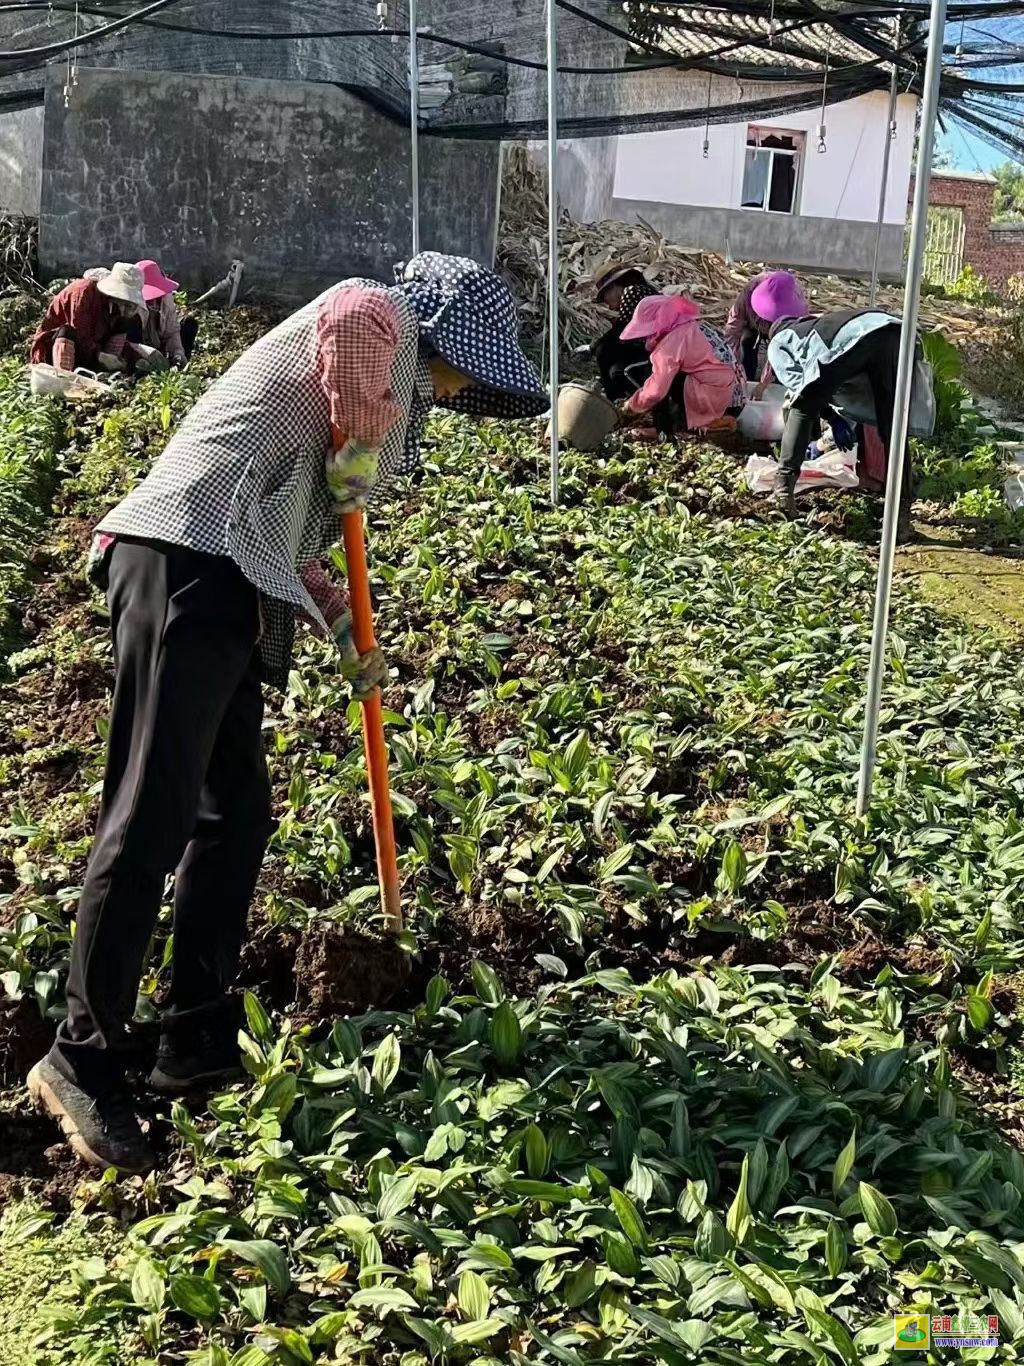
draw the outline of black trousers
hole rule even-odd
[[[903,479],[901,491],[901,509],[908,509],[912,500],[912,470],[909,442],[900,454],[891,451],[892,424],[901,333],[901,326],[894,324],[865,335],[843,355],[821,368],[818,379],[806,387],[792,405],[786,421],[780,452],[779,474],[795,485],[815,425],[843,384],[862,374],[866,374],[870,383],[880,437],[887,450],[890,470],[898,457],[903,459]]]
[[[761,338],[755,333],[751,332],[744,335],[741,341],[741,356],[744,373],[748,380],[755,381],[759,379],[758,354]]]
[[[115,652],[116,674],[101,810],[78,913],[67,992],[68,1012],[50,1057],[63,1073],[95,1095],[124,1075],[128,1024],[134,1011],[139,981],[169,873],[176,871],[173,913],[173,958],[168,1006],[175,1013],[218,1002],[235,978],[248,910],[271,827],[269,778],[261,738],[263,707],[257,648],[260,617],[257,591],[230,560],[182,548],[119,540],[111,551],[108,593]]]
[[[624,400],[641,388],[651,374],[651,362],[644,341],[622,341],[619,335],[625,324],[618,323],[594,345],[594,354],[597,364],[602,387],[607,397],[613,402]]]
[[[186,358],[190,359],[193,354],[199,329],[199,319],[189,316],[182,319],[180,326],[180,334],[182,345]]]

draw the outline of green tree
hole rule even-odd
[[[1024,166],[1010,161],[1006,161],[992,170],[997,182],[994,205],[994,221],[1002,221],[1024,219]]]

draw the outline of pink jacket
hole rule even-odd
[[[652,375],[647,382],[625,405],[626,411],[635,415],[649,412],[667,396],[677,375],[685,374],[684,395],[686,425],[689,430],[701,429],[724,415],[731,404],[737,381],[736,368],[720,360],[699,326],[695,318],[672,328],[651,350]]]

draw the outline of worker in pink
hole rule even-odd
[[[640,301],[633,318],[621,334],[623,340],[644,339],[651,357],[652,374],[644,386],[622,406],[627,419],[651,413],[664,431],[668,426],[663,417],[666,402],[685,419],[673,421],[670,429],[696,430],[710,427],[739,411],[744,402],[744,378],[722,334],[701,321],[699,305],[687,297],[659,295]]]

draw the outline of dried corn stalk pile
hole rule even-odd
[[[707,319],[722,324],[737,293],[764,266],[728,264],[723,256],[699,249],[674,246],[648,224],[612,221],[583,225],[563,211],[559,230],[559,285],[562,346],[566,348],[589,339],[608,327],[608,315],[597,303],[591,291],[579,286],[611,261],[640,265],[659,287],[684,290],[700,303]],[[498,248],[499,265],[522,306],[524,332],[538,337],[545,329],[547,301],[547,184],[545,172],[520,144],[506,148]],[[957,300],[923,298],[922,321],[925,326],[940,328],[955,345],[987,343],[998,330],[1000,312]],[[867,306],[867,281],[828,275],[802,275],[795,271],[814,310]],[[882,285],[877,305],[886,311],[902,313],[902,289]]]
[[[38,226],[36,220],[16,215],[0,213],[0,290],[6,291],[17,290],[27,294],[41,294],[41,288],[36,277],[36,265]]]

